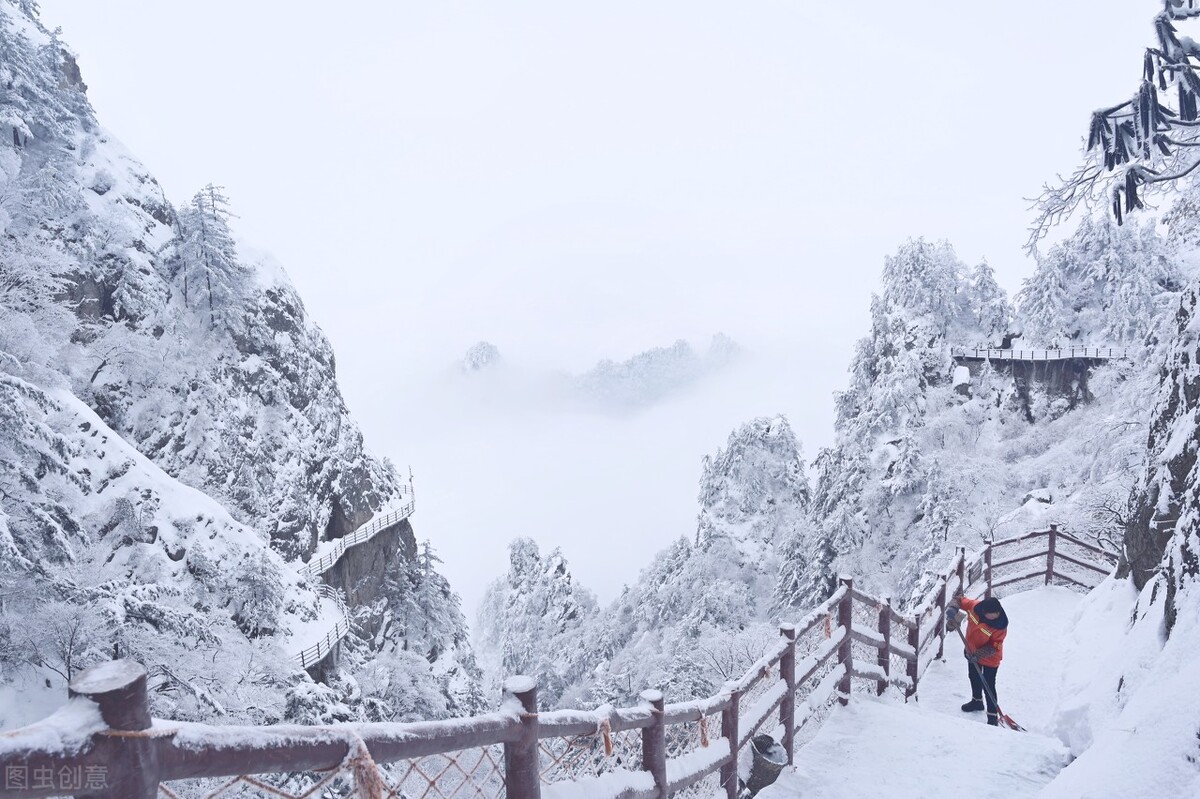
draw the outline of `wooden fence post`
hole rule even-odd
[[[727,799],[738,799],[739,791],[738,766],[739,746],[739,726],[738,722],[741,691],[733,689],[730,694],[730,704],[722,713],[721,734],[728,741],[730,754],[728,762],[720,767],[720,781],[725,788]]]
[[[780,661],[780,673],[786,687],[785,697],[780,707],[780,724],[783,729],[782,745],[786,751],[788,765],[793,765],[794,749],[796,678],[795,674],[796,656],[796,627],[790,624],[780,625],[780,634],[788,641]]]
[[[914,614],[913,618],[915,623],[913,627],[909,628],[907,638],[907,642],[914,654],[913,660],[907,662],[907,675],[910,679],[911,685],[909,696],[916,695],[919,673],[919,666],[920,652],[919,648],[920,638],[920,618]]]
[[[885,692],[888,682],[886,678],[890,675],[890,649],[891,627],[891,606],[890,597],[884,597],[879,611],[878,624],[878,631],[883,640],[883,646],[879,649],[878,662],[885,679],[880,679],[877,683],[877,695],[881,695]]]
[[[1050,585],[1054,570],[1057,532],[1057,525],[1051,524],[1049,529],[1048,540],[1047,563],[1045,578],[1045,584]]]
[[[114,660],[88,669],[71,681],[68,691],[70,697],[84,697],[96,703],[108,731],[98,733],[98,746],[104,746],[106,767],[104,788],[84,794],[91,799],[153,799],[158,795],[159,781],[157,750],[152,739],[128,734],[148,731],[151,725],[147,693],[147,672],[141,664],[131,660]]]
[[[853,615],[853,578],[844,575],[839,577],[840,584],[846,589],[845,595],[840,602],[838,608],[838,623],[843,629],[844,638],[838,649],[838,664],[845,670],[838,684],[839,697],[838,701],[843,706],[848,704],[851,687],[851,675],[853,664],[851,632]]]
[[[984,597],[991,598],[992,594],[992,585],[993,581],[992,568],[993,553],[992,544],[990,540],[985,549],[985,569],[984,567],[986,583]]]
[[[530,677],[516,676],[505,680],[503,688],[506,705],[510,697],[519,702],[522,709],[520,717],[521,732],[517,741],[504,744],[504,770],[506,799],[540,799],[540,765],[539,761],[537,689],[535,680]]]
[[[948,587],[948,581],[943,578],[940,579],[941,584],[936,603],[938,618],[937,628],[938,632],[938,648],[936,657],[941,660],[944,656],[944,647],[946,627],[945,618],[946,594]]]
[[[965,545],[957,547],[958,555],[958,561],[957,572],[959,580],[959,585],[958,594],[966,595],[967,583],[967,574],[965,557],[966,553]]]
[[[642,770],[650,772],[653,777],[659,799],[667,799],[668,787],[666,768],[667,759],[666,742],[666,727],[664,713],[664,696],[660,690],[645,690],[640,695],[640,699],[651,706],[653,721],[651,725],[642,729]]]

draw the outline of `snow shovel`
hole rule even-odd
[[[983,686],[985,692],[992,705],[996,708],[998,718],[1002,725],[1007,727],[1012,730],[1024,732],[1027,730],[1021,726],[1010,716],[1004,713],[1000,707],[993,692],[984,678],[982,671],[978,663],[972,662],[972,666],[976,671]],[[954,630],[957,632],[965,647],[967,646],[966,638],[961,629],[961,620],[958,625],[954,625]]]

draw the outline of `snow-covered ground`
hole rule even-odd
[[[1035,796],[1066,765],[1067,750],[1055,739],[994,729],[963,716],[953,717],[920,707],[906,707],[862,695],[832,714],[812,742],[796,753],[794,770],[782,774],[775,784],[758,795],[764,799],[836,799],[954,797],[1013,799]]]
[[[1021,733],[987,727],[983,713],[964,715],[958,707],[969,697],[969,686],[960,643],[948,638],[944,660],[934,662],[920,681],[918,701],[903,704],[856,693],[848,707],[836,709],[811,742],[796,752],[795,767],[762,794],[763,799],[895,797],[899,799],[941,796],[1002,797],[1006,799],[1035,796],[1049,785],[1072,759],[1069,750],[1057,736],[1059,697],[1064,675],[1074,661],[1068,657],[1074,640],[1070,630],[1078,622],[1083,596],[1063,588],[1050,587],[1015,595],[1003,600],[1011,623],[997,684],[1001,708],[1030,731]]]
[[[1062,587],[1048,587],[1011,596],[1002,600],[1010,621],[1010,632],[1004,643],[1004,659],[997,676],[997,694],[1001,709],[1028,730],[1055,737],[1054,718],[1062,677],[1070,665],[1066,661],[1071,625],[1083,598],[1081,594]],[[951,632],[946,641],[944,660],[934,662],[919,683],[918,705],[924,709],[969,718],[980,723],[985,721],[983,714],[964,715],[959,708],[969,697],[967,662],[961,655],[963,646]]]

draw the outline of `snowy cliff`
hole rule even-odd
[[[208,185],[183,207],[171,205],[151,175],[95,120],[75,58],[37,19],[36,4],[0,1],[0,393],[0,548],[5,553],[0,580],[23,589],[3,592],[8,627],[0,631],[0,658],[23,669],[44,670],[64,658],[36,651],[15,625],[23,601],[54,601],[78,608],[108,596],[100,616],[87,619],[91,645],[70,655],[66,671],[120,651],[176,675],[180,693],[200,697],[191,709],[165,708],[171,714],[239,715],[252,706],[275,708],[266,715],[281,718],[295,667],[287,657],[338,617],[336,606],[317,597],[316,583],[300,568],[322,542],[342,537],[400,498],[401,482],[392,465],[369,454],[337,388],[333,351],[279,266],[237,241],[230,227],[228,201],[218,187]],[[434,646],[395,625],[353,646],[423,650],[415,675],[439,692],[440,672],[474,673],[454,593],[444,590],[435,608],[460,626],[440,636],[454,643]],[[186,671],[209,643],[260,674],[261,697],[240,696],[221,678]],[[413,586],[388,588],[379,581],[359,590],[359,602],[380,618],[393,612]],[[416,541],[406,521],[375,540],[402,557],[415,557]]]

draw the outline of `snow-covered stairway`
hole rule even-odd
[[[855,694],[848,706],[837,708],[810,742],[796,751],[794,768],[781,775],[777,783],[760,795],[765,799],[894,797],[898,799],[946,796],[994,797],[1008,799],[1036,796],[1068,763],[1068,751],[1049,730],[1065,668],[1064,640],[1082,596],[1064,587],[1047,587],[1004,598],[1011,627],[997,684],[1001,706],[1031,732],[1021,733],[987,727],[982,713],[966,715],[959,708],[969,693],[965,662],[958,647],[948,639],[945,660],[933,662],[921,680],[918,700],[878,699],[866,694]]]

